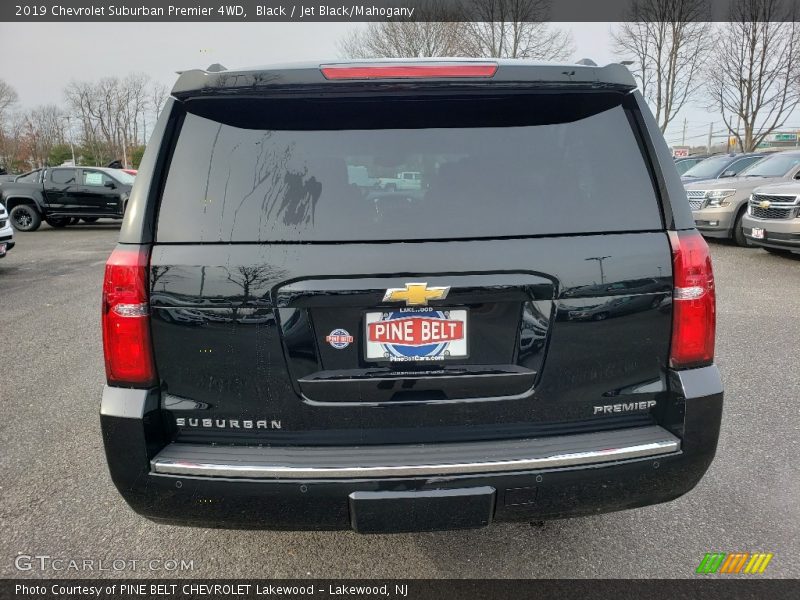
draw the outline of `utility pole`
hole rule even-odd
[[[713,127],[714,123],[712,122],[711,121],[709,128],[708,140],[707,147],[707,154],[711,154],[712,139]]]
[[[682,146],[685,146],[686,140],[687,123],[687,119],[685,117],[684,120],[683,130],[682,139]]]
[[[72,159],[72,163],[73,167],[77,166],[76,161],[74,147],[73,143],[72,134],[71,117],[67,114],[66,119],[68,124],[69,142],[71,150]]]

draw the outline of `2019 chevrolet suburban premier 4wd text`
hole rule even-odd
[[[100,409],[104,443],[113,482],[134,510],[159,522],[250,528],[353,528],[361,533],[477,527],[495,520],[534,520],[593,514],[672,500],[693,488],[713,461],[724,394],[714,359],[715,294],[708,248],[696,228],[670,153],[629,72],[622,66],[551,65],[516,61],[432,60],[297,65],[232,71],[182,73],[145,153],[119,239],[105,269],[103,327],[107,380]],[[419,189],[385,191],[368,182],[403,172],[421,173]],[[604,319],[578,318],[604,305],[610,307]]]

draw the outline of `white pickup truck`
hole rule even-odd
[[[378,185],[381,189],[389,191],[402,190],[421,190],[422,174],[419,172],[399,172],[395,178],[379,178]]]

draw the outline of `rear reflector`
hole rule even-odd
[[[673,319],[670,361],[670,366],[677,369],[697,367],[712,364],[714,357],[715,335],[715,292],[713,272],[708,247],[701,234],[695,231],[669,232],[673,258],[673,275],[674,281],[673,304]]]
[[[378,79],[469,78],[492,78],[499,67],[496,63],[466,63],[453,65],[421,64],[367,65],[322,65],[321,70],[325,78],[331,80]]]
[[[150,334],[150,315],[147,292],[147,273],[149,257],[148,249],[141,247],[127,248],[120,246],[113,251],[106,265],[103,293],[102,320],[105,364],[108,384],[144,388],[154,386],[156,377]]]

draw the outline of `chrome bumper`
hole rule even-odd
[[[494,473],[592,465],[675,453],[681,450],[681,440],[659,426],[644,427],[558,437],[466,443],[336,447],[283,447],[215,446],[172,443],[151,460],[151,472],[155,474],[228,478],[265,479],[333,479],[356,478],[415,477]]]

